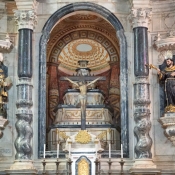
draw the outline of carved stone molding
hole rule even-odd
[[[136,76],[134,87],[134,104],[135,108],[134,115],[135,125],[134,130],[135,136],[136,134],[137,142],[135,148],[136,158],[139,159],[147,158],[151,158],[152,156],[151,150],[152,140],[149,134],[150,128],[151,130],[150,111],[149,106],[151,102],[150,99],[149,85],[148,78],[147,76],[138,76],[137,78]]]
[[[173,113],[165,113],[164,117],[162,117],[158,120],[164,129],[166,131],[164,132],[166,137],[171,141],[174,146],[175,146],[175,114]]]
[[[8,34],[7,34],[5,38],[5,40],[0,40],[0,52],[3,53],[8,52],[12,47],[12,43]]]
[[[3,132],[2,131],[8,122],[8,120],[3,118],[4,117],[0,116],[0,139],[3,135]]]
[[[175,32],[171,31],[169,34],[169,36],[163,38],[160,33],[158,33],[157,38],[157,39],[154,44],[153,47],[154,45],[154,47],[157,51],[162,53],[169,50],[175,50]],[[166,52],[165,55],[166,57]]]
[[[152,9],[150,8],[143,9],[141,8],[132,8],[131,13],[129,17],[130,21],[131,21],[132,25],[133,28],[138,27],[147,27],[148,29],[148,26],[151,20],[152,13]]]
[[[135,84],[149,84],[149,81],[147,76],[138,76],[140,77],[135,77]]]
[[[31,126],[32,119],[33,117],[32,110],[30,109],[33,103],[32,102],[32,90],[31,79],[29,78],[20,78],[18,82],[17,89],[17,100],[16,104],[17,106],[17,110],[16,115],[18,119],[15,126],[18,134],[18,136],[15,141],[15,147],[17,152],[15,156],[16,159],[26,159],[30,160],[31,159],[32,151],[32,147],[30,142],[33,135],[33,130]]]
[[[33,30],[37,22],[37,16],[35,11],[33,10],[27,10],[29,11],[25,10],[21,11],[17,10],[14,10],[14,12],[15,20],[18,26],[18,29],[22,29],[25,28]]]
[[[36,10],[37,7],[39,3],[35,0],[29,0],[31,1],[27,0],[15,0],[16,4],[18,10],[28,10],[32,9]]]

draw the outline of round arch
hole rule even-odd
[[[125,35],[123,27],[117,17],[106,8],[97,4],[88,2],[76,2],[78,3],[73,3],[65,6],[56,11],[47,21],[44,26],[42,31],[42,35],[40,39],[39,52],[39,88],[38,93],[39,97],[38,108],[38,132],[39,130],[38,137],[38,154],[40,159],[43,150],[43,146],[45,142],[46,136],[46,131],[45,133],[46,127],[46,52],[47,42],[49,38],[50,33],[52,29],[57,22],[59,20],[66,15],[76,11],[91,11],[96,13],[100,15],[111,23],[114,28],[115,28],[120,47],[120,85],[121,93],[120,91],[121,97],[120,103],[121,115],[121,139],[123,146],[124,156],[129,158],[129,138],[128,115],[128,79],[127,68],[128,70],[127,61],[127,44]]]

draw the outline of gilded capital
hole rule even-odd
[[[33,30],[37,22],[37,16],[35,10],[22,10],[24,11],[15,10],[14,12],[15,20],[18,26],[18,30],[19,29],[25,28]]]
[[[141,8],[132,8],[131,13],[129,17],[130,21],[132,24],[132,26],[133,28],[138,27],[147,27],[148,29],[148,26],[151,20],[152,13],[152,9],[150,8],[143,9]]]

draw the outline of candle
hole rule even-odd
[[[111,158],[111,143],[109,141],[109,158]]]
[[[123,147],[121,143],[121,158],[123,158]]]
[[[56,133],[56,137],[57,135],[56,140],[58,144],[59,136],[58,132],[59,133],[58,128],[57,127]]]
[[[95,143],[95,155],[97,159],[97,143]]]
[[[57,160],[59,157],[59,143],[57,143]]]
[[[44,146],[43,157],[45,160],[45,153],[46,145],[44,143]]]
[[[70,155],[71,147],[71,142],[69,142],[69,159],[70,157],[71,153]]]

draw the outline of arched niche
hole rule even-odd
[[[128,70],[127,61],[127,44],[125,35],[123,27],[117,17],[107,9],[99,5],[93,3],[87,2],[76,2],[78,3],[73,3],[65,6],[58,10],[49,18],[44,26],[42,31],[42,35],[40,39],[39,64],[39,92],[38,90],[39,97],[39,101],[38,118],[39,116],[38,125],[38,143],[39,141],[38,152],[40,158],[42,153],[46,137],[46,131],[45,133],[46,127],[46,55],[47,43],[51,31],[54,26],[60,19],[66,15],[76,11],[91,11],[96,13],[100,15],[112,24],[116,31],[117,37],[119,41],[120,49],[120,80],[121,98],[120,102],[121,116],[121,139],[123,146],[124,156],[129,158],[129,138],[128,115],[128,81],[127,68]]]

